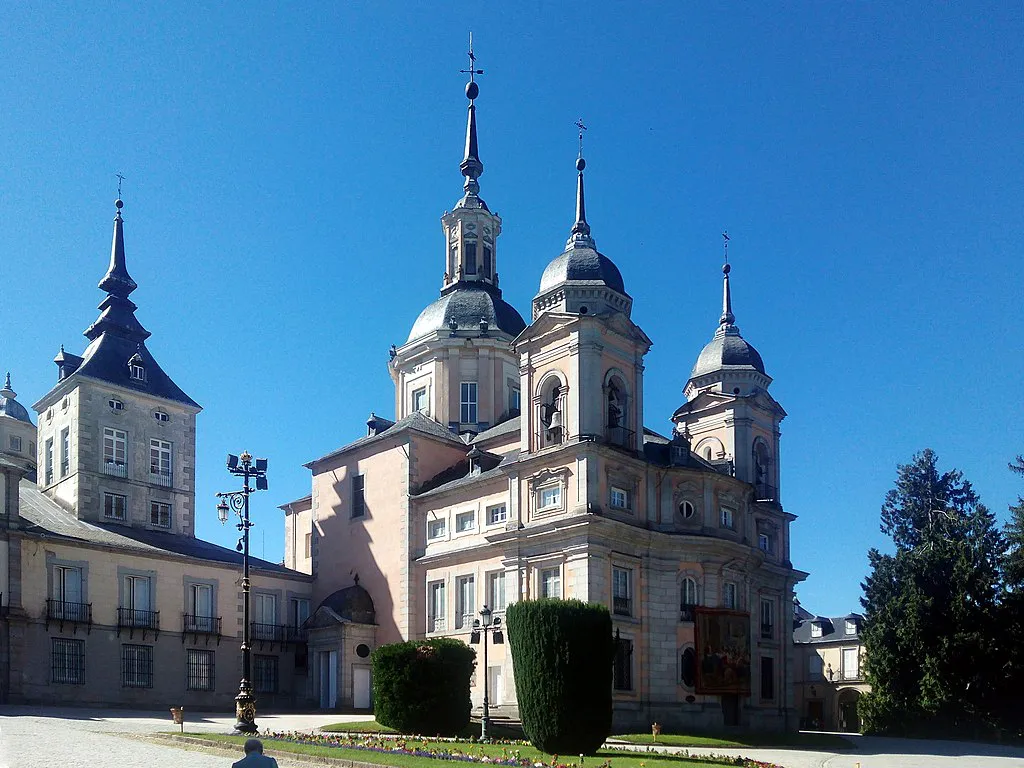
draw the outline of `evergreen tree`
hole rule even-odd
[[[1002,614],[1001,633],[1006,645],[1004,675],[1000,702],[1004,725],[1019,737],[1024,737],[1024,708],[1020,704],[1020,691],[1024,683],[1024,498],[1019,496],[1016,504],[1009,506],[1010,518],[1004,528],[1007,550],[1003,565],[1004,591],[1000,608]],[[1018,455],[1015,462],[1009,464],[1009,470],[1024,477],[1024,456]]]
[[[892,538],[895,552],[890,556],[873,549],[869,552],[870,573],[864,583],[866,675],[873,691],[862,698],[861,712],[867,731],[891,733],[944,733],[950,728],[967,728],[972,736],[992,726],[997,708],[996,693],[1003,670],[1000,655],[997,608],[1004,544],[994,518],[959,471],[939,472],[936,454],[926,449],[898,468],[896,486],[887,493],[881,515],[881,531]]]

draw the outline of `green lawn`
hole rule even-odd
[[[725,734],[674,734],[662,733],[655,741],[650,733],[616,735],[611,738],[643,746],[655,744],[683,747],[721,747],[734,748],[739,747],[760,748],[775,747],[837,750],[850,749],[853,745],[851,741],[843,737],[831,734],[775,732],[742,732]]]
[[[478,744],[405,740],[405,746],[411,749],[435,750],[439,758],[312,744],[301,744],[275,739],[263,734],[262,740],[266,749],[322,758],[327,757],[401,768],[438,768],[438,758],[449,762],[452,757],[444,757],[447,752],[460,752],[477,757],[484,756],[495,758],[519,757],[551,766],[553,758],[529,746],[482,745]],[[694,760],[679,756],[648,753],[632,753],[619,750],[601,750],[598,754],[582,761],[583,767],[605,768],[698,768],[709,765],[743,765],[734,760],[711,763],[706,759]],[[199,733],[185,733],[191,739],[216,744],[243,744],[246,737],[241,736]],[[580,768],[582,762],[578,756],[570,759],[559,757],[559,764],[573,768]]]

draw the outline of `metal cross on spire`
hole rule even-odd
[[[579,146],[579,154],[582,158],[582,153],[583,139],[584,133],[587,129],[587,127],[584,123],[582,117],[578,119],[574,125],[578,128]]]
[[[469,49],[468,53],[469,63],[469,69],[460,70],[460,73],[466,74],[470,74],[470,79],[471,83],[475,81],[475,75],[480,74],[484,74],[484,70],[476,68],[476,58],[473,49],[473,42],[472,31],[469,34]]]
[[[126,178],[120,171],[115,175],[118,180],[117,196],[119,200],[121,196],[122,183]]]
[[[724,257],[725,263],[728,264],[728,247],[730,239],[727,232],[723,232],[722,235],[723,239]]]

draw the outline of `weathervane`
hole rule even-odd
[[[118,180],[117,196],[119,200],[121,196],[122,181],[126,178],[120,171],[115,175]]]
[[[728,264],[728,247],[730,239],[726,231],[722,233],[723,241],[724,255],[725,263]]]
[[[466,74],[470,74],[470,81],[471,83],[475,82],[475,75],[480,74],[484,74],[484,70],[476,68],[476,58],[473,49],[473,42],[472,31],[469,34],[469,49],[468,53],[469,63],[469,69],[460,70],[460,73]]]
[[[583,139],[584,133],[587,129],[587,127],[584,123],[582,117],[573,124],[578,128],[579,146],[579,156],[582,157],[582,153]]]

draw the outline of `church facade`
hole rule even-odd
[[[786,413],[768,392],[771,382],[759,353],[741,336],[732,311],[728,264],[723,271],[723,312],[711,340],[699,353],[668,436],[645,427],[643,362],[652,342],[631,317],[632,301],[619,268],[598,249],[586,215],[583,154],[577,159],[576,214],[566,246],[543,271],[527,320],[501,296],[498,271],[502,222],[481,197],[475,82],[470,84],[462,198],[442,217],[444,274],[439,296],[419,314],[404,345],[392,347],[388,366],[394,385],[394,420],[371,414],[364,437],[310,462],[311,494],[285,505],[286,565],[312,575],[313,614],[309,622],[310,693],[324,707],[368,705],[368,650],[385,642],[441,636],[470,640],[474,621],[485,605],[499,618],[514,601],[550,597],[600,602],[611,610],[617,647],[613,673],[616,728],[745,726],[772,730],[797,727],[791,617],[795,585],[807,576],[790,562],[789,515],[780,502],[779,426]],[[516,694],[509,646],[495,644],[474,678],[472,697],[479,708],[486,682],[492,716],[517,716]]]

